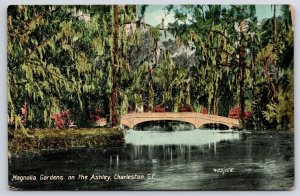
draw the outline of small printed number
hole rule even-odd
[[[213,172],[218,173],[223,173],[221,174],[230,173],[236,172],[234,170],[234,168],[227,168],[223,167],[225,168],[215,168],[214,167]]]

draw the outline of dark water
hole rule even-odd
[[[93,148],[77,148],[43,151],[37,155],[26,153],[14,155],[9,162],[9,183],[13,188],[45,190],[125,190],[288,190],[294,186],[294,135],[287,133],[244,133],[228,131],[194,129],[196,130],[167,132],[151,131],[137,131],[129,130],[126,134],[126,145],[119,147]],[[26,176],[31,175],[36,177],[36,181],[12,181],[13,175]],[[40,175],[45,176],[63,176],[63,180],[40,180]],[[111,176],[109,181],[91,179],[93,174]],[[130,175],[138,179],[119,179],[120,176]],[[77,180],[80,174],[87,176],[86,180]],[[75,180],[68,180],[68,176],[75,176]]]

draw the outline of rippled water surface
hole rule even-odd
[[[76,148],[53,150],[45,150],[35,155],[27,153],[14,155],[9,162],[9,178],[10,186],[23,189],[80,190],[200,190],[283,190],[292,189],[294,182],[294,135],[289,133],[275,133],[269,132],[253,133],[249,132],[245,133],[231,131],[211,130],[196,130],[174,131],[169,132],[163,131],[141,131],[127,130],[125,139],[126,144],[121,147],[89,148]],[[24,176],[32,175],[38,178],[34,181],[12,181],[13,175]],[[63,176],[63,180],[40,180],[41,175],[48,176]],[[107,179],[95,179],[98,175]],[[88,177],[78,179],[79,175]],[[76,179],[67,179],[73,175]]]

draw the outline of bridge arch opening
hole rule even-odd
[[[227,125],[222,123],[205,123],[207,124],[203,124],[200,128],[201,129],[210,129],[217,130],[215,129],[222,130],[229,130],[230,128],[231,127]]]
[[[191,130],[195,129],[195,126],[191,123],[183,121],[171,120],[150,120],[152,121],[147,121],[141,122],[137,124],[133,127],[134,130],[141,131],[184,131]]]
[[[123,124],[120,126],[125,130],[127,130],[131,128],[127,125]]]

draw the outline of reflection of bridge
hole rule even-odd
[[[179,113],[171,112],[156,113],[150,112],[147,112],[143,113],[131,113],[123,115],[122,114],[121,121],[121,125],[125,125],[131,128],[140,123],[150,121],[156,121],[167,120],[176,121],[187,122],[193,124],[197,129],[205,124],[209,124],[214,123],[223,124],[229,127],[230,128],[234,127],[238,127],[239,123],[238,119],[236,119],[225,117],[200,113],[192,112],[183,112]]]

